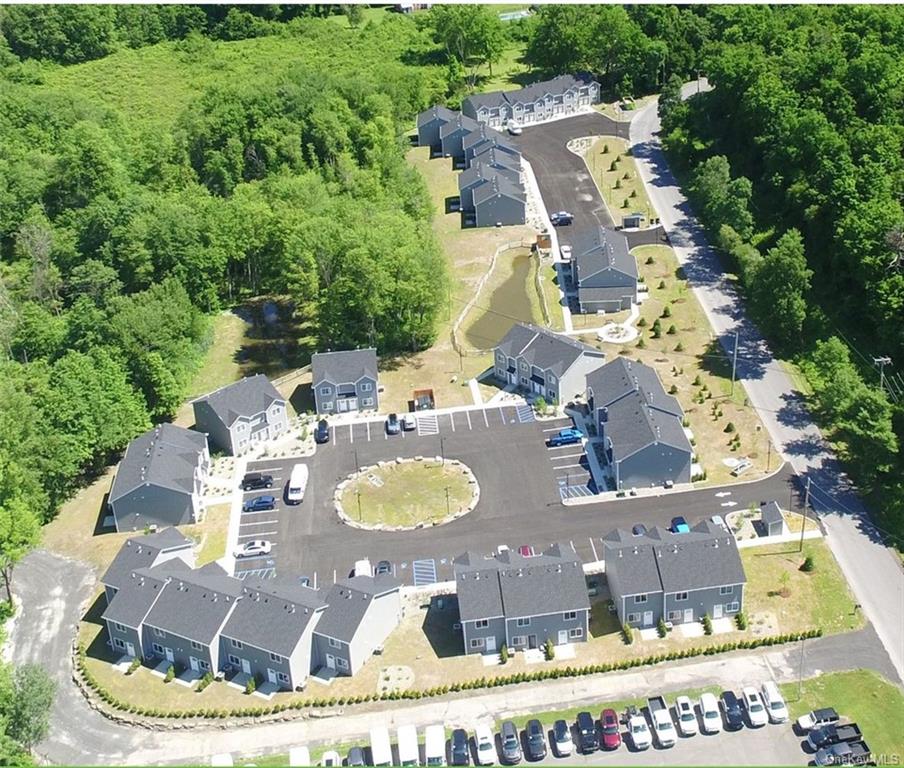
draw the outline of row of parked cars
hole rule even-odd
[[[815,753],[815,762],[817,766],[847,765],[861,765],[870,764],[872,757],[871,752],[858,725],[854,722],[844,722],[834,708],[820,708],[797,719],[797,727],[800,732],[808,734],[805,743],[808,750]]]

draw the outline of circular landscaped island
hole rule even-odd
[[[417,457],[413,459],[398,459],[363,468],[338,485],[334,499],[336,510],[345,523],[356,527],[379,530],[407,530],[446,523],[469,512],[476,506],[479,496],[479,487],[470,469],[457,460],[434,457]]]

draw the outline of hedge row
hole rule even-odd
[[[485,677],[422,690],[395,691],[388,693],[300,700],[264,706],[239,708],[230,710],[203,708],[180,711],[147,708],[119,700],[103,688],[87,668],[84,647],[80,645],[77,660],[79,671],[85,683],[106,704],[116,710],[138,716],[175,719],[249,717],[259,717],[294,710],[351,705],[375,701],[415,700],[429,698],[453,692],[486,689],[521,683],[563,678],[570,678],[619,671],[671,661],[788,643],[821,636],[821,628],[804,632],[787,634],[715,644],[704,648],[689,648],[647,657],[628,659],[610,663],[572,667],[551,668],[490,678]]]

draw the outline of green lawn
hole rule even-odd
[[[503,52],[499,61],[493,64],[491,75],[489,66],[481,66],[478,70],[477,91],[484,92],[499,90],[508,90],[521,88],[526,81],[529,69],[523,60],[525,43],[513,42]],[[507,10],[516,10],[524,6],[516,6]]]
[[[892,684],[871,670],[824,674],[805,681],[802,687],[802,695],[798,697],[798,684],[794,683],[781,686],[793,719],[816,708],[829,706],[833,707],[843,716],[858,723],[873,754],[873,758],[880,765],[901,765],[904,758],[904,729],[901,722],[904,717],[904,695],[899,687]]]

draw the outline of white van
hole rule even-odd
[[[289,748],[289,764],[290,768],[300,768],[313,765],[312,764],[309,750],[307,746],[299,746]]]
[[[446,754],[445,744],[446,740],[445,735],[445,728],[441,725],[430,725],[426,727],[425,736],[425,763],[428,768],[442,766],[446,766],[445,752]]]
[[[309,473],[307,465],[303,464],[296,464],[293,468],[287,485],[286,494],[286,499],[289,504],[300,504],[303,500],[306,487],[308,481]]]
[[[389,732],[387,728],[383,727],[375,727],[370,730],[371,764],[376,767],[383,766],[393,766],[393,761]]]
[[[404,725],[399,727],[397,732],[398,764],[404,768],[411,766],[417,766],[419,762],[419,747],[416,727],[412,725]]]
[[[356,561],[353,571],[353,576],[373,576],[374,574],[373,568],[368,558],[365,558],[360,560]]]

